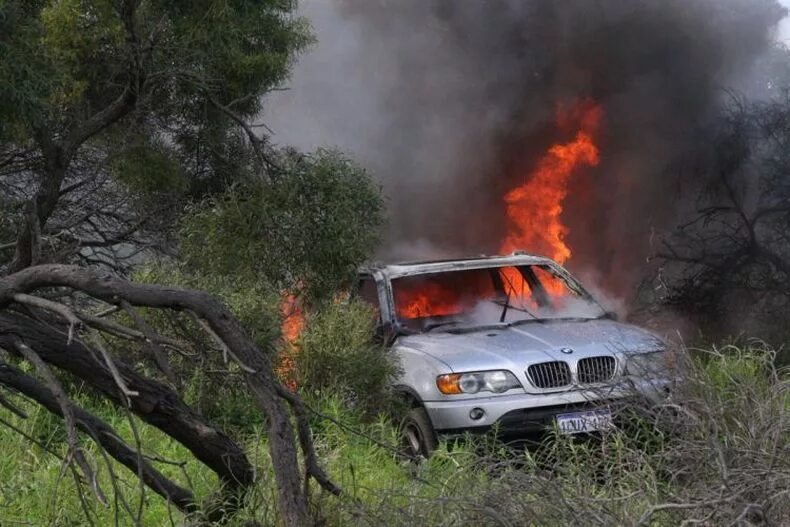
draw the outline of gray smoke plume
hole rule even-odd
[[[301,10],[314,26],[319,43],[297,63],[290,89],[270,96],[264,120],[276,133],[273,141],[306,149],[334,145],[348,152],[376,175],[389,198],[390,231],[380,254],[385,259],[496,253],[505,229],[503,194],[525,179],[550,143],[569,139],[555,126],[556,105],[591,98],[602,107],[599,166],[578,171],[571,180],[562,218],[571,230],[566,240],[574,253],[568,265],[572,270],[593,272],[611,294],[629,295],[651,250],[652,233],[673,223],[683,198],[683,163],[709,138],[708,126],[727,87],[751,90],[755,81],[749,77],[756,59],[774,43],[776,25],[786,12],[775,0],[495,0],[302,0]]]

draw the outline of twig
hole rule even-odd
[[[25,419],[29,416],[25,412],[16,406],[4,397],[2,393],[0,393],[0,406],[2,406],[16,415],[21,418]]]
[[[120,308],[119,306],[114,305],[95,314],[92,316],[101,318],[117,312],[121,309]]]
[[[138,327],[141,332],[145,335],[148,346],[152,353],[154,360],[158,367],[176,388],[180,385],[178,381],[167,360],[166,355],[159,345],[161,338],[137,311],[125,300],[120,300],[120,307],[129,315]]]
[[[207,322],[202,319],[195,313],[191,310],[187,310],[187,312],[192,318],[205,332],[209,334],[222,351],[225,363],[228,363],[228,355],[232,358],[244,372],[251,373],[256,373],[256,371],[245,364],[233,352],[219,336],[214,331]]]
[[[305,459],[305,469],[308,476],[312,476],[319,484],[323,488],[333,494],[338,495],[342,494],[342,489],[333,482],[323,470],[318,463],[307,418],[307,407],[302,400],[278,383],[277,388],[278,394],[286,400],[292,408],[297,421],[297,431],[301,446]]]
[[[9,422],[4,420],[5,419],[0,418],[0,423],[39,447],[44,451],[65,462],[65,460],[60,454],[45,444]]]
[[[123,338],[138,340],[146,340],[146,336],[141,332],[109,319],[100,318],[96,316],[79,313],[76,315],[81,319],[84,324],[114,335]],[[193,355],[183,350],[182,342],[159,335],[155,335],[158,343],[171,349],[185,356],[191,356]]]
[[[80,327],[82,323],[80,319],[74,312],[64,305],[53,301],[31,295],[21,293],[13,294],[13,300],[18,303],[43,309],[57,313],[69,323],[69,328],[67,344],[71,344],[73,340],[75,328]]]
[[[666,503],[652,506],[644,512],[636,524],[637,527],[645,525],[653,515],[657,512],[668,510],[682,510],[695,509],[714,506],[733,501],[739,497],[738,493],[724,498],[723,498],[697,503]]]
[[[101,503],[106,506],[108,503],[99,485],[96,475],[79,447],[76,423],[71,402],[62,386],[51,370],[36,352],[19,340],[15,340],[15,347],[20,354],[33,365],[42,376],[55,396],[63,414],[65,423],[70,454],[77,463],[90,483],[94,492]]]
[[[131,390],[127,386],[109,353],[101,342],[101,337],[92,332],[91,333],[88,338],[95,348],[98,349],[113,378],[123,395],[127,408],[130,404],[129,397],[139,396],[139,392]]]

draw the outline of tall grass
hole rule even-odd
[[[488,436],[442,445],[434,457],[419,466],[402,461],[383,445],[396,445],[396,431],[385,417],[371,421],[336,398],[325,395],[310,402],[323,416],[312,421],[319,455],[331,475],[345,490],[343,497],[328,496],[314,486],[311,496],[312,512],[325,525],[501,525],[730,525],[790,525],[790,383],[787,372],[775,369],[773,352],[764,348],[726,348],[692,352],[684,366],[685,380],[661,406],[634,406],[632,423],[592,441],[552,436],[540,447],[513,451]],[[61,474],[61,461],[0,425],[0,525],[84,525],[85,517],[70,474]],[[275,526],[277,519],[265,436],[256,424],[245,437],[246,448],[258,469],[259,482],[229,525],[247,525],[248,520]],[[217,480],[176,443],[146,425],[138,424],[144,444],[154,448],[160,457],[185,461],[185,467],[157,464],[160,469],[208,500]],[[62,454],[65,450],[60,423],[27,404],[28,420],[1,416]],[[145,494],[142,523],[146,525],[182,524],[188,521],[150,491]],[[131,515],[114,503],[110,491],[111,503],[107,509],[88,497],[87,504],[96,525],[133,524]],[[136,480],[124,467],[114,466],[123,481],[119,490],[135,512],[141,497]],[[127,416],[108,405],[97,409],[129,442],[133,440]],[[104,460],[89,446],[94,462],[103,466]]]

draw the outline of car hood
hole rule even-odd
[[[483,328],[479,330],[458,332],[434,332],[400,337],[397,344],[427,354],[444,363],[453,371],[477,371],[497,369],[520,369],[529,364],[555,360],[576,360],[589,356],[653,351],[663,349],[665,345],[658,337],[638,327],[606,319],[596,319],[583,321],[553,321],[531,322],[509,327]]]

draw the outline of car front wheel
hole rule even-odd
[[[426,411],[423,407],[416,407],[411,409],[405,418],[402,423],[400,435],[401,441],[401,445],[404,455],[413,460],[426,459],[436,450],[438,443],[438,439]]]

